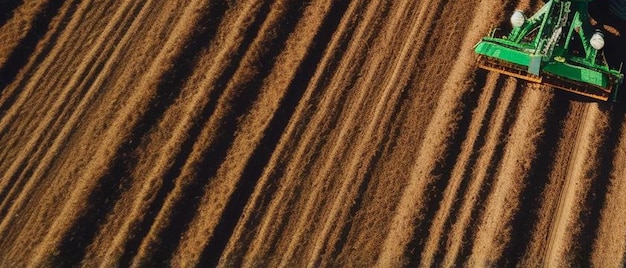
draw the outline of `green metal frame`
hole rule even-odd
[[[478,64],[483,68],[496,71],[537,82],[541,82],[583,95],[598,99],[616,101],[618,89],[623,80],[623,75],[617,70],[611,69],[604,59],[602,52],[594,49],[589,42],[595,31],[591,25],[587,10],[587,4],[592,0],[574,0],[568,1],[550,0],[535,14],[526,20],[521,27],[513,28],[509,35],[501,38],[494,37],[495,33],[483,38],[475,47],[475,52],[483,56],[481,60],[496,64]],[[573,53],[572,46],[577,46],[578,55]]]

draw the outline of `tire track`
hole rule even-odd
[[[576,129],[575,140],[571,146],[574,146],[571,155],[567,164],[567,169],[565,174],[565,180],[559,195],[556,208],[549,227],[547,244],[542,266],[550,266],[567,264],[572,259],[566,256],[572,245],[571,241],[576,237],[576,228],[570,224],[573,222],[582,222],[578,219],[583,201],[576,197],[584,196],[584,193],[588,191],[591,178],[589,172],[595,168],[598,164],[588,159],[595,159],[593,150],[598,147],[598,144],[601,140],[600,136],[608,124],[607,119],[598,108],[597,104],[587,104],[583,109],[580,126]]]
[[[562,140],[573,140],[573,137],[567,138],[569,131],[565,131],[565,125],[568,121],[571,114],[570,110],[580,103],[572,102],[571,95],[564,91],[549,89],[555,93],[545,118],[547,124],[543,127],[541,138],[536,145],[539,149],[531,164],[532,168],[524,182],[524,186],[521,192],[517,211],[510,222],[510,238],[497,265],[504,266],[515,264],[522,265],[525,261],[525,255],[533,245],[532,238],[538,228],[550,229],[546,227],[539,227],[542,205],[542,201],[555,180],[551,179],[551,175],[556,174],[554,168],[561,157],[558,152]],[[535,264],[525,263],[532,266],[538,266],[541,261]],[[546,243],[544,238],[541,243]],[[536,256],[541,258],[541,253]]]
[[[498,11],[498,3],[484,1],[477,4],[470,26],[474,30],[466,35],[461,43],[461,51],[459,57],[451,69],[451,74],[445,81],[438,103],[431,120],[426,129],[426,133],[430,133],[434,135],[427,135],[419,149],[419,154],[411,171],[411,180],[405,189],[392,222],[389,233],[386,238],[377,265],[390,266],[401,265],[404,261],[404,253],[413,235],[411,226],[415,226],[415,221],[418,221],[420,208],[424,203],[423,189],[435,180],[433,173],[437,161],[443,158],[447,142],[456,128],[458,111],[461,97],[468,89],[465,84],[469,78],[473,56],[470,48],[481,38],[481,33],[487,31],[485,21],[489,21],[494,11]]]
[[[257,0],[235,1],[90,1],[18,1],[11,2],[13,15],[0,11],[0,37],[8,36],[0,51],[0,266],[338,266],[460,266],[532,266],[585,265],[623,266],[626,253],[623,226],[626,203],[619,194],[624,186],[626,123],[622,108],[587,102],[559,91],[546,94],[547,89],[475,70],[472,46],[492,25],[504,24],[513,9],[536,10],[543,2],[534,0],[504,1],[334,1]],[[27,50],[6,81],[2,57]],[[37,24],[41,27],[32,46],[20,48],[19,44]],[[22,19],[17,12],[29,9],[30,14]],[[58,5],[56,11],[44,14],[51,5]]]
[[[555,150],[555,156],[549,176],[550,180],[542,193],[542,205],[538,213],[538,220],[535,224],[532,238],[522,260],[522,264],[534,266],[540,266],[546,251],[546,243],[548,240],[548,234],[556,206],[558,204],[559,192],[563,187],[569,159],[572,155],[572,152],[575,147],[570,145],[576,140],[576,132],[580,127],[580,123],[586,104],[571,102],[566,118],[562,125],[562,137],[559,139],[558,146]]]
[[[451,174],[450,181],[443,194],[443,199],[430,228],[428,238],[421,256],[420,266],[428,267],[433,265],[436,260],[435,255],[439,249],[440,241],[443,236],[445,225],[449,219],[453,204],[460,194],[459,190],[462,181],[467,175],[468,163],[474,152],[477,141],[484,122],[483,122],[493,97],[494,91],[497,85],[499,75],[490,71],[487,77],[486,82],[479,99],[478,105],[474,110],[466,139],[463,143],[461,150]]]

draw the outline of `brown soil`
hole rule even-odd
[[[623,106],[592,102],[547,87],[530,84],[476,68],[472,46],[493,27],[505,27],[512,9],[538,9],[540,1],[459,0],[395,1],[277,0],[207,1],[24,0],[9,4],[0,13],[0,261],[2,266],[322,266],[582,266],[621,267],[625,265],[626,173],[626,118]]]

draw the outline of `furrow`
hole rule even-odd
[[[177,21],[173,32],[155,58],[154,62],[139,80],[137,87],[143,89],[134,91],[128,96],[124,106],[117,113],[110,126],[101,136],[106,145],[101,145],[93,154],[93,159],[81,172],[79,176],[85,179],[78,181],[77,185],[66,200],[59,215],[55,220],[42,242],[34,252],[30,264],[37,266],[47,263],[50,257],[61,241],[71,224],[85,209],[85,193],[90,193],[98,185],[97,180],[102,177],[117,149],[126,137],[123,133],[128,133],[130,128],[135,124],[138,117],[146,108],[145,99],[150,99],[159,80],[154,78],[161,77],[167,66],[171,66],[171,61],[178,54],[191,30],[189,24],[194,22],[198,15],[194,10],[199,6],[197,2],[192,2],[185,9],[184,19]]]
[[[145,211],[149,208],[152,192],[141,192],[142,188],[152,189],[159,186],[161,177],[154,178],[150,172],[150,168],[161,168],[162,164],[154,159],[140,159],[141,164],[132,176],[134,183],[130,188],[121,195],[106,222],[100,229],[88,249],[85,258],[81,261],[82,265],[92,266],[97,264],[107,266],[128,264],[120,263],[121,257],[126,249],[126,243],[137,235],[133,232]],[[169,26],[176,20],[181,20],[182,13],[179,2],[171,1],[158,8],[158,13],[154,11],[148,12],[156,16],[151,23],[164,26],[163,32],[170,32]],[[150,142],[158,143],[160,147],[150,148],[158,152],[160,148],[172,149],[162,144],[167,143],[154,137],[170,130],[157,129],[149,139]],[[131,139],[142,139],[142,135],[136,136],[136,130],[143,127],[137,126]],[[169,95],[159,92],[159,99],[164,99]],[[169,156],[165,151],[160,154],[154,154],[149,156]],[[197,89],[197,87],[206,88],[196,84],[191,83],[190,87]],[[156,114],[149,114],[148,119],[157,116]],[[110,176],[116,176],[118,171],[114,171]],[[205,91],[198,91],[199,96]],[[203,70],[203,67],[193,66]],[[127,160],[125,154],[122,159]],[[150,162],[148,168],[146,162]],[[183,86],[176,84],[172,86]],[[172,153],[174,149],[167,152]],[[178,9],[178,12],[171,12]],[[131,145],[126,145],[131,149]],[[186,99],[180,98],[179,101]],[[175,89],[167,89],[173,91]],[[123,176],[131,176],[126,174]]]
[[[55,75],[60,72],[66,72],[70,74],[76,72],[80,66],[85,52],[89,51],[89,46],[100,34],[100,30],[105,28],[106,23],[100,21],[108,21],[113,12],[104,12],[109,8],[116,8],[107,2],[95,3],[89,7],[89,12],[80,13],[82,19],[79,28],[70,34],[72,36],[61,49],[60,55],[68,55],[57,59],[52,66],[40,66],[47,56],[47,52],[51,50],[58,39],[64,33],[62,24],[71,19],[73,10],[77,4],[76,1],[67,1],[67,5],[62,10],[55,26],[38,46],[25,68],[9,87],[10,92],[5,95],[4,102],[0,108],[11,105],[18,92],[25,84],[24,78],[28,78],[35,72],[42,69],[47,71],[37,83],[37,88],[50,90],[37,90],[30,95],[28,101],[28,109],[21,109],[13,126],[4,132],[11,134],[2,138],[3,142],[7,145],[5,151],[1,152],[0,156],[15,158],[17,153],[10,149],[21,144],[27,143],[32,134],[37,128],[43,112],[52,108],[71,79],[73,75]],[[47,136],[51,136],[57,133],[48,130]],[[74,90],[72,94],[77,94],[81,90]],[[56,117],[56,123],[64,121]],[[9,169],[8,164],[3,170]],[[64,111],[70,110],[66,106]],[[73,98],[66,98],[72,101]]]
[[[338,72],[334,73],[331,82],[327,87],[329,90],[321,99],[315,114],[307,126],[303,136],[300,140],[300,145],[293,154],[285,172],[282,177],[286,180],[282,184],[288,187],[292,184],[286,184],[294,179],[301,177],[302,167],[306,166],[306,162],[311,156],[311,148],[316,146],[319,142],[320,137],[316,135],[314,129],[323,129],[327,127],[325,123],[328,122],[328,116],[333,113],[335,107],[334,105],[341,93],[341,83],[350,82],[345,80],[350,79],[349,71],[353,69],[353,65],[355,61],[359,60],[359,53],[355,53],[364,49],[363,44],[357,42],[350,44],[345,53],[346,57],[341,59],[338,68]],[[271,202],[267,212],[261,221],[257,237],[253,243],[260,246],[251,247],[246,257],[250,261],[261,259],[271,249],[261,246],[268,243],[272,244],[279,239],[276,234],[269,230],[274,225],[273,220],[280,215],[285,215],[286,205],[292,202],[296,189],[290,189],[278,188],[278,193]],[[376,1],[367,6],[364,16],[356,31],[354,38],[360,40],[367,38],[368,34],[367,24],[373,23],[379,3],[380,2]],[[249,264],[244,262],[244,266]]]
[[[3,177],[7,180],[13,176],[17,173],[24,160],[28,159],[29,155],[28,153],[34,149],[38,142],[40,138],[46,131],[47,124],[39,124],[37,129],[32,136],[29,136],[29,140],[25,147],[21,151],[19,155],[17,155],[18,159],[14,159],[11,165],[7,171],[3,173]],[[55,117],[56,111],[52,110],[46,112],[46,117],[50,122]],[[3,220],[2,224],[0,224],[0,232],[2,232],[6,227],[7,222]],[[30,180],[28,184],[27,182],[26,190],[21,193],[29,193],[28,189],[29,189],[28,185],[33,186],[34,182]],[[60,110],[63,99],[59,99],[55,101],[57,102],[56,108]],[[66,87],[66,92],[70,92],[72,88],[70,87]],[[77,76],[73,76],[77,84],[79,77]],[[95,53],[96,49],[91,50],[92,54],[92,58]],[[85,70],[90,66],[84,65]],[[18,204],[21,203],[18,197]],[[13,207],[17,206],[14,203]]]
[[[409,28],[407,36],[401,47],[395,63],[391,68],[392,72],[385,81],[380,96],[376,96],[377,102],[369,119],[369,123],[363,133],[359,135],[361,139],[355,147],[354,151],[348,154],[354,156],[349,164],[343,167],[346,171],[344,175],[347,179],[342,182],[341,187],[329,211],[329,215],[325,215],[321,232],[311,253],[312,257],[309,261],[309,265],[317,265],[319,261],[317,258],[323,255],[328,257],[328,253],[323,253],[324,248],[336,246],[328,241],[333,228],[338,229],[343,228],[337,223],[343,221],[346,211],[344,205],[352,203],[347,201],[357,199],[354,186],[363,183],[359,170],[369,166],[373,156],[371,147],[379,147],[384,133],[378,133],[382,130],[380,126],[388,125],[392,117],[392,110],[395,108],[404,87],[408,83],[409,77],[414,70],[405,66],[415,66],[417,57],[420,53],[419,49],[415,52],[415,47],[421,47],[426,37],[422,30],[429,22],[426,12],[421,10],[416,14],[407,13],[406,16],[415,18]],[[405,31],[404,25],[399,27],[399,22],[392,21],[389,31],[397,31],[396,36]],[[413,10],[417,8],[407,7],[408,3],[403,1],[403,5],[398,7],[399,10]],[[372,85],[366,88],[374,87],[374,77],[370,76],[363,83]],[[426,3],[422,6],[432,6],[433,3]],[[405,16],[395,16],[401,19]],[[330,176],[327,171],[325,176]],[[355,121],[354,117],[349,121]],[[333,148],[339,148],[338,144]],[[327,162],[329,167],[332,163]]]
[[[94,58],[92,66],[84,66],[85,69],[89,68],[89,71],[85,70],[84,77],[75,76],[76,82],[66,86],[61,94],[51,105],[46,114],[38,119],[39,124],[30,124],[38,127],[33,131],[28,131],[34,135],[24,135],[30,138],[26,142],[26,148],[21,151],[8,170],[6,176],[17,177],[21,180],[28,180],[27,184],[32,185],[37,183],[39,177],[39,170],[44,169],[57,154],[59,147],[63,147],[64,143],[59,141],[66,138],[69,131],[78,123],[78,119],[85,111],[84,107],[88,106],[102,83],[106,82],[107,77],[112,68],[116,63],[116,55],[124,48],[120,46],[117,53],[110,54],[115,47],[109,47],[100,51],[97,49],[91,50],[87,57]],[[23,167],[29,168],[25,162],[30,162],[35,161],[37,170],[29,172],[31,176],[20,176],[19,172],[24,172]],[[46,150],[42,155],[42,159],[30,157],[34,151],[39,149]],[[122,38],[123,34],[120,30],[113,34],[118,38]],[[127,13],[127,18],[133,17],[131,13]],[[19,193],[29,195],[28,191]],[[105,36],[103,40],[110,36]],[[94,85],[89,83],[94,81]],[[63,124],[58,124],[61,120]],[[47,136],[51,140],[45,139]]]
[[[562,189],[565,181],[569,161],[576,146],[572,146],[576,138],[576,133],[580,126],[581,119],[584,111],[587,105],[586,103],[572,103],[562,127],[563,135],[559,140],[558,145],[555,149],[555,156],[549,176],[550,179],[545,189],[542,193],[541,207],[538,213],[538,221],[535,225],[532,238],[521,262],[530,266],[541,266],[546,249],[551,222],[556,210],[558,203],[560,189]]]
[[[620,121],[621,133],[618,143],[613,147],[616,152],[615,158],[612,160],[613,166],[610,177],[611,183],[608,189],[606,201],[602,209],[600,224],[597,235],[591,255],[591,265],[598,267],[623,267],[625,263],[626,243],[626,229],[624,228],[626,205],[626,196],[622,193],[626,192],[626,124]]]
[[[242,259],[236,260],[245,255],[246,248],[242,247],[244,242],[251,248],[258,246],[251,243],[254,237],[248,234],[253,230],[258,230],[257,222],[260,221],[261,215],[258,214],[259,209],[267,207],[269,205],[264,196],[274,194],[280,195],[285,192],[271,191],[267,189],[279,187],[271,178],[273,173],[281,164],[281,158],[285,158],[296,136],[300,135],[298,128],[302,126],[301,122],[306,120],[306,116],[319,88],[324,82],[324,75],[333,64],[333,60],[336,55],[338,48],[345,42],[349,24],[348,21],[353,18],[360,4],[359,2],[352,2],[338,22],[337,29],[333,32],[327,32],[330,41],[328,46],[324,51],[318,66],[314,69],[314,73],[303,91],[303,95],[299,101],[291,118],[262,174],[244,210],[242,217],[238,223],[228,244],[220,260],[220,266],[225,265],[241,265]],[[275,199],[282,199],[276,196]]]
[[[0,93],[4,88],[4,81],[9,77],[5,77],[7,67],[12,67],[6,65],[12,53],[20,49],[19,46],[20,42],[25,38],[32,27],[37,16],[49,3],[49,1],[38,1],[36,2],[28,2],[18,6],[13,12],[19,14],[19,16],[15,16],[5,24],[0,24],[0,40],[2,40],[2,46],[0,46],[0,80]],[[0,16],[5,15],[5,9]]]
[[[268,27],[276,22],[276,17],[271,19],[265,18],[267,5],[256,1],[248,1],[239,6],[235,6],[219,30],[218,36],[222,36],[224,44],[215,47],[215,51],[207,55],[207,64],[215,59],[224,66],[235,64],[236,70],[223,90],[218,88],[222,74],[220,68],[216,68],[211,71],[213,76],[199,83],[223,92],[216,101],[215,110],[209,111],[210,115],[206,122],[202,121],[196,128],[199,133],[194,135],[188,152],[178,168],[180,173],[168,174],[175,181],[171,190],[167,194],[150,230],[141,243],[138,254],[133,260],[133,265],[144,265],[148,263],[154,263],[161,259],[170,258],[180,241],[184,228],[168,222],[167,218],[172,217],[186,218],[178,211],[180,206],[194,202],[199,202],[200,195],[194,200],[186,199],[186,195],[198,195],[207,179],[196,173],[195,166],[200,164],[196,162],[199,155],[215,157],[210,165],[218,165],[216,153],[209,154],[201,152],[220,139],[218,131],[221,127],[218,122],[227,120],[236,107],[230,106],[238,102],[248,102],[239,97],[247,95],[241,92],[247,89],[249,94],[255,94],[254,89],[245,87],[256,77],[257,66],[254,65],[265,52],[257,49],[269,40],[267,36],[256,36],[248,47],[241,46],[243,40],[247,39],[248,32],[257,27]],[[174,246],[166,252],[154,252],[154,245],[160,240],[169,240],[168,236],[173,240]],[[230,62],[232,57],[242,49],[247,50],[239,62]],[[239,25],[240,32],[232,32],[229,25],[233,22]],[[180,103],[185,109],[189,109],[188,100]],[[194,211],[193,204],[184,208]],[[187,131],[184,125],[176,131]],[[222,145],[227,145],[228,141],[224,140]],[[195,100],[201,104],[202,98]],[[192,194],[188,191],[199,191]],[[193,213],[185,213],[185,215],[193,215]],[[207,163],[206,170],[210,169]]]
[[[577,227],[570,225],[575,222],[582,222],[580,215],[584,202],[580,197],[585,195],[590,188],[590,184],[593,179],[591,172],[597,169],[598,163],[592,159],[598,159],[596,149],[602,140],[602,134],[608,130],[608,117],[600,111],[597,103],[595,104],[587,104],[581,120],[579,128],[576,132],[576,139],[570,144],[574,147],[567,166],[567,170],[565,174],[565,182],[561,189],[550,227],[543,264],[544,266],[567,265],[568,261],[572,261],[572,257],[567,255],[572,254],[571,249],[572,245],[571,241],[577,236]]]
[[[480,193],[486,182],[488,174],[487,166],[489,167],[497,147],[503,137],[502,134],[507,115],[511,105],[517,85],[517,80],[508,77],[502,90],[502,95],[499,99],[492,119],[488,127],[488,131],[485,138],[485,144],[481,149],[476,162],[476,166],[485,168],[474,169],[471,174],[468,189],[464,197],[458,214],[447,237],[444,259],[442,263],[444,267],[449,267],[458,265],[458,256],[464,241],[468,239],[464,235],[472,216],[472,211],[477,204]]]
[[[60,40],[57,40],[56,45],[50,52],[41,65],[46,68],[39,68],[28,81],[14,102],[12,102],[10,107],[6,110],[0,119],[0,134],[3,134],[8,126],[14,121],[16,115],[21,111],[21,107],[26,103],[37,87],[40,80],[46,73],[48,68],[54,65],[55,61],[61,54],[63,48],[68,41],[68,39],[73,35],[69,34],[62,34]],[[91,3],[91,1],[85,1],[78,8],[65,30],[66,33],[74,32],[80,26],[80,22],[83,14],[88,11]]]
[[[468,264],[474,266],[494,265],[499,259],[505,246],[508,242],[509,226],[512,216],[517,210],[519,195],[524,185],[524,180],[528,175],[532,161],[536,155],[537,149],[535,145],[537,140],[541,138],[542,133],[541,129],[545,123],[544,115],[547,111],[552,96],[547,96],[537,87],[530,87],[525,91],[518,111],[516,120],[509,134],[512,137],[525,137],[521,139],[513,139],[507,144],[495,178],[493,189],[490,193],[476,233],[471,255]]]
[[[340,120],[342,123],[340,127],[336,129],[337,132],[330,143],[325,146],[331,150],[325,153],[325,161],[320,162],[321,166],[315,168],[315,172],[312,176],[320,179],[329,177],[334,164],[342,158],[341,153],[346,153],[350,148],[346,147],[349,143],[345,141],[358,138],[351,131],[359,127],[357,125],[357,116],[363,116],[361,109],[366,101],[374,95],[373,91],[367,90],[363,90],[356,93],[356,96],[349,97],[350,101],[348,106],[344,111]],[[314,213],[319,210],[313,209],[315,205],[320,206],[319,200],[325,196],[331,207],[329,210],[330,215],[323,221],[329,223],[322,226],[321,234],[315,235],[318,239],[313,242],[318,244],[309,245],[314,248],[308,252],[315,256],[319,253],[329,231],[330,223],[326,221],[334,222],[339,205],[336,201],[332,203],[332,195],[328,192],[321,189],[312,191],[318,193],[314,196],[309,197],[303,209],[303,213],[295,226],[306,226],[305,221],[310,221]],[[365,61],[365,65],[374,67],[365,70],[363,76],[357,80],[355,87],[358,87],[370,84],[374,78],[380,71],[380,69],[385,69],[383,62],[385,60],[390,60],[390,55],[377,53],[381,56],[373,56],[369,59]],[[286,246],[287,252],[282,256],[283,261],[279,266],[285,266],[297,259],[302,259],[303,256],[295,257],[297,248],[295,244],[303,244],[309,246],[307,242],[302,240],[302,237],[308,237],[307,233],[297,232],[291,236],[290,244]],[[393,32],[398,26],[403,16],[399,15],[406,11],[406,1],[398,6],[391,6],[390,16],[396,18],[387,24],[382,32]],[[383,36],[382,40],[376,40],[376,42],[372,47],[372,51],[377,51],[382,50],[382,47],[388,47],[393,40],[390,33]],[[380,114],[388,96],[386,97],[392,89],[388,87],[382,93],[378,107],[374,112]],[[317,260],[312,259],[308,261],[308,265],[313,266],[317,265]],[[343,196],[347,190],[344,186],[343,193],[333,194]],[[348,172],[354,172],[354,167],[348,165],[346,169],[353,169]],[[380,119],[375,116],[372,122],[378,122]],[[341,176],[337,171],[332,173]],[[399,14],[394,16],[394,11]],[[403,56],[407,56],[405,52]]]
[[[83,107],[87,106],[94,93],[95,89],[91,89],[85,97],[81,99],[80,104],[75,109],[72,115],[60,131],[59,135],[51,146],[50,151],[47,152],[42,161],[35,171],[27,176],[29,180],[24,189],[16,199],[20,202],[13,205],[9,213],[21,214],[18,220],[23,221],[29,218],[33,218],[33,216],[26,216],[30,213],[37,213],[34,217],[45,218],[45,214],[49,213],[55,211],[48,208],[51,206],[45,201],[56,203],[53,197],[47,194],[39,195],[34,195],[30,192],[37,193],[48,191],[52,188],[44,185],[66,186],[66,183],[53,183],[54,180],[45,180],[45,176],[42,173],[42,169],[46,169],[48,164],[58,156],[57,151],[61,148],[66,145],[64,141],[73,130],[73,127],[79,123],[77,118],[86,110]],[[36,233],[46,229],[46,226],[41,226],[33,225],[33,221],[26,221],[26,224],[18,224],[23,227],[21,232],[32,233]],[[37,205],[35,210],[24,211],[23,207],[28,207],[28,205],[36,204],[39,199],[41,203]],[[104,80],[101,76],[93,79],[101,80],[94,83],[99,85]],[[123,47],[118,47],[118,52],[124,50]],[[107,64],[114,65],[110,60]],[[109,59],[115,59],[115,54]],[[106,75],[106,69],[101,75]],[[43,213],[37,211],[47,211]],[[53,195],[58,195],[58,192]],[[98,88],[97,86],[92,88]]]
[[[0,135],[0,141],[3,145],[0,151],[0,170],[6,170],[12,162],[12,159],[18,152],[15,145],[7,141],[16,135]],[[6,193],[16,187],[14,179],[4,179],[0,181],[0,202],[6,202]],[[11,86],[0,94],[0,106],[1,107],[6,100],[6,96],[14,93],[17,87],[12,85],[16,83],[11,83]],[[54,28],[47,34],[42,43],[48,43],[54,34],[51,33],[56,32],[59,27],[59,21],[53,22]],[[66,6],[60,13],[63,15],[59,16],[64,18],[69,8]],[[33,64],[32,58],[27,68],[31,68]],[[16,79],[22,83],[23,76]],[[5,176],[1,172],[0,177]],[[0,205],[0,208],[5,207],[4,205]],[[0,108],[0,113],[3,110]]]
[[[304,16],[289,36],[282,54],[277,59],[274,69],[264,81],[261,89],[261,93],[256,102],[242,120],[239,129],[223,163],[218,170],[214,180],[212,180],[204,196],[199,211],[210,211],[210,213],[201,213],[191,222],[190,227],[187,231],[175,257],[174,262],[182,263],[182,261],[194,263],[198,248],[214,252],[204,244],[209,241],[215,244],[214,240],[227,238],[215,238],[217,225],[224,220],[216,221],[219,217],[227,217],[226,213],[240,214],[239,212],[227,210],[232,202],[239,202],[244,203],[249,199],[242,195],[233,196],[236,189],[254,180],[257,175],[252,177],[244,174],[249,165],[255,165],[259,163],[250,163],[253,153],[257,148],[265,132],[270,131],[269,126],[272,119],[276,114],[279,106],[285,97],[300,65],[309,50],[323,20],[323,15],[328,13],[331,2],[321,2],[309,6],[304,12]],[[223,203],[213,198],[221,194],[229,201]],[[238,197],[244,200],[233,200]]]
[[[469,24],[469,28],[474,30],[466,35],[462,42],[459,58],[451,68],[450,75],[444,83],[438,103],[431,120],[426,129],[427,135],[419,149],[419,154],[411,171],[411,180],[405,189],[388,234],[383,244],[382,253],[377,264],[386,266],[393,265],[401,265],[404,261],[404,252],[414,233],[409,231],[419,217],[420,207],[424,205],[423,190],[436,179],[433,173],[438,160],[442,159],[446,150],[446,145],[454,132],[456,128],[461,99],[462,95],[470,88],[466,85],[470,78],[473,59],[471,48],[488,29],[488,24],[484,21],[494,21],[494,10],[499,11],[499,3],[488,1],[483,1],[477,4],[472,20]]]
[[[444,197],[430,228],[429,234],[424,251],[421,256],[422,260],[419,266],[431,267],[435,262],[435,255],[439,249],[440,240],[443,236],[445,224],[449,219],[453,204],[458,197],[460,185],[463,179],[469,177],[467,173],[468,166],[468,162],[474,151],[478,136],[483,124],[483,119],[491,102],[499,76],[495,73],[489,73],[477,106],[472,115],[472,120],[467,134],[456,163],[452,171],[450,180],[443,194]]]

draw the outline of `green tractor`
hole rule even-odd
[[[475,47],[475,52],[479,55],[478,66],[484,69],[497,72],[536,83],[544,84],[598,100],[616,102],[618,98],[618,90],[623,81],[620,64],[619,70],[609,67],[602,51],[605,44],[604,34],[593,27],[588,12],[588,4],[593,0],[549,0],[539,11],[530,18],[526,18],[521,11],[516,10],[511,18],[512,29],[508,36],[496,37],[493,30],[489,37],[484,37]]]

